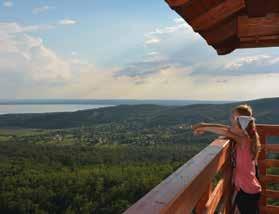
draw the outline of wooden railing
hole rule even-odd
[[[229,140],[220,137],[213,142],[181,167],[142,198],[123,213],[128,214],[157,214],[162,213],[166,214],[209,213],[213,213],[216,211],[223,214],[234,213],[232,198],[233,192],[231,158],[231,144]],[[268,205],[267,198],[279,199],[278,191],[267,189],[267,184],[272,183],[279,184],[279,176],[267,174],[266,169],[270,167],[279,167],[279,160],[271,160],[267,159],[267,152],[279,152],[279,144],[267,144],[267,136],[279,136],[279,126],[265,125],[257,125],[263,147],[259,159],[259,164],[260,180],[263,186],[263,190],[260,204],[261,214],[268,214],[279,213],[279,207]],[[219,178],[217,185],[215,178],[217,174]]]
[[[271,190],[268,187],[269,184],[279,184],[279,175],[273,175],[267,174],[267,169],[273,167],[278,168],[279,166],[279,160],[275,159],[268,159],[268,153],[279,153],[279,138],[277,144],[269,144],[268,141],[268,137],[277,136],[279,137],[279,130],[279,126],[271,125],[258,125],[257,128],[261,139],[262,149],[259,159],[259,165],[260,181],[262,185],[263,189],[261,198],[260,203],[261,214],[278,214],[279,212],[279,208],[278,206],[274,206],[268,205],[267,200],[268,199],[274,199],[278,201],[279,201],[279,191]]]

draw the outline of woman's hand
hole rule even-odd
[[[192,127],[194,135],[200,135],[204,134],[204,132],[203,128],[205,125],[205,123],[199,123],[192,126]]]

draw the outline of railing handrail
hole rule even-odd
[[[279,136],[279,125],[265,124],[257,124],[257,129],[259,132],[259,134],[262,134],[266,136]]]
[[[187,213],[188,211],[193,209],[218,171],[223,167],[229,158],[229,139],[219,138],[212,142],[212,143],[191,159],[153,189],[131,207],[124,212],[126,214],[149,213],[155,214],[160,213]],[[181,203],[181,200],[186,198],[188,199]]]

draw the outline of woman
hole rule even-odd
[[[256,170],[257,160],[260,150],[260,145],[259,136],[257,132],[255,123],[255,119],[252,114],[252,108],[248,105],[240,105],[235,108],[232,112],[230,120],[231,120],[231,126],[216,124],[202,123],[192,126],[195,135],[203,134],[205,132],[209,132],[228,137],[236,143],[236,149],[235,166],[233,180],[237,193],[235,201],[238,208],[241,214],[258,214],[259,212],[258,203],[262,189],[256,175]]]

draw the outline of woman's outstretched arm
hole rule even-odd
[[[210,127],[215,127],[226,128],[230,128],[230,126],[221,124],[209,123],[200,123],[195,125],[192,127],[200,125]]]
[[[220,124],[202,123],[201,123],[194,125],[192,128],[195,134],[204,134],[202,133],[207,132],[214,133],[220,135],[225,136],[236,141],[238,141],[239,138],[240,137],[233,132],[232,133],[230,126],[228,126]]]

